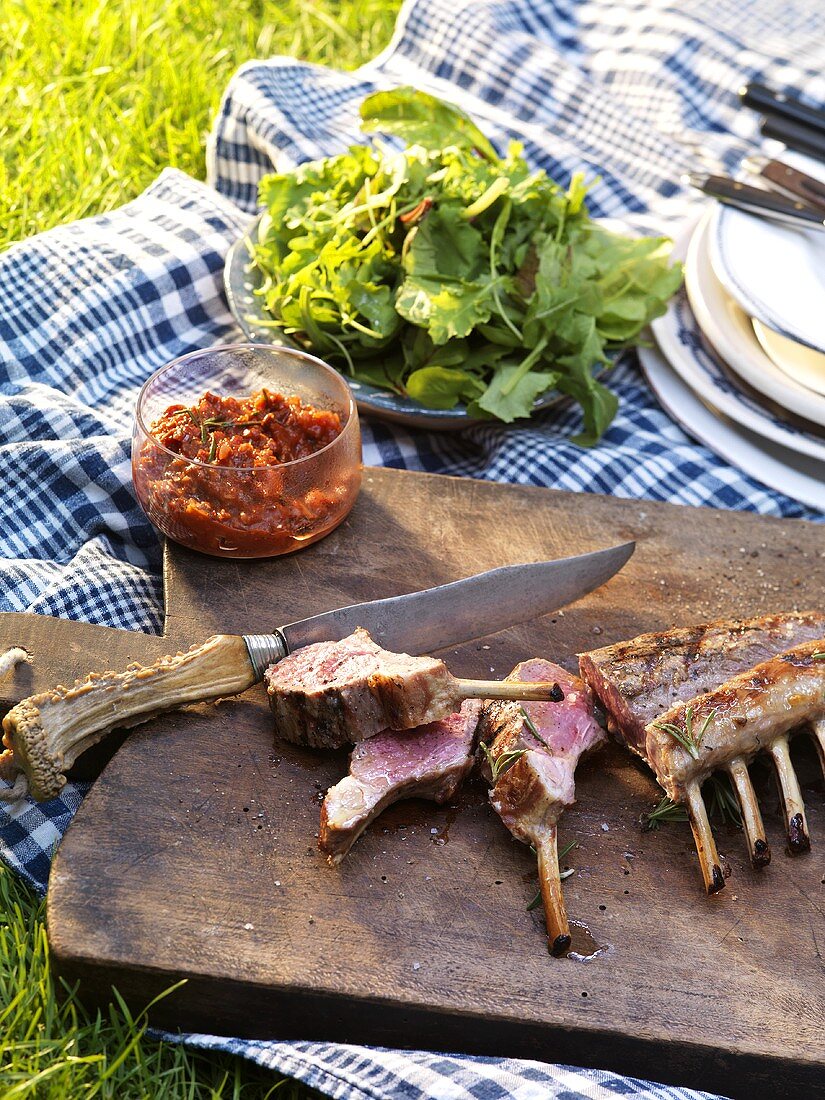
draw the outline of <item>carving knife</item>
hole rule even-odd
[[[506,566],[426,590],[336,609],[276,628],[270,635],[217,635],[182,654],[165,657],[147,667],[133,666],[121,673],[92,674],[87,680],[23,699],[3,719],[5,754],[0,753],[0,775],[25,777],[31,795],[39,800],[54,797],[65,782],[65,774],[80,754],[115,728],[129,728],[170,709],[238,694],[262,679],[265,669],[298,648],[320,641],[338,641],[363,626],[383,648],[415,654],[437,650],[540,617],[579,599],[608,581],[630,559],[636,543],[628,542],[610,548],[557,560]]]

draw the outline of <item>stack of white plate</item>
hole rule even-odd
[[[685,264],[685,286],[666,313],[652,325],[658,349],[640,349],[643,368],[662,405],[689,434],[762,483],[816,509],[825,511],[825,233],[784,227],[725,206],[714,205],[676,247]]]

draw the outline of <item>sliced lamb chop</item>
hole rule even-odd
[[[646,726],[679,701],[687,701],[714,688],[724,681],[795,645],[825,637],[825,614],[811,612],[772,615],[742,620],[715,621],[689,628],[648,634],[580,655],[580,672],[607,710],[611,731],[618,733],[630,748],[643,752]]]
[[[767,617],[731,623],[727,638],[721,622],[687,631],[652,635],[580,656],[581,671],[608,710],[613,728],[620,731],[629,746],[649,763],[670,798],[687,806],[708,894],[723,889],[725,882],[701,792],[701,783],[719,768],[726,770],[738,795],[752,863],[757,869],[769,863],[770,852],[755,793],[748,775],[747,764],[760,749],[768,749],[776,767],[787,816],[789,850],[796,854],[810,846],[801,795],[788,753],[788,733],[800,727],[814,734],[825,762],[823,727],[825,710],[825,642],[816,638],[825,633],[823,616],[810,614]],[[807,639],[789,648],[781,644],[790,636]],[[685,639],[689,634],[699,641],[690,652]],[[718,662],[715,682],[711,679],[714,655]],[[755,668],[743,663],[757,657]],[[671,698],[676,701],[669,708],[662,703]]]
[[[442,661],[430,657],[393,653],[380,648],[365,630],[361,629],[339,641],[317,643],[300,649],[267,669],[264,676],[278,735],[288,741],[312,747],[334,748],[368,739],[386,729],[408,730],[439,720],[459,710],[463,699],[491,697],[524,698],[548,697],[548,689],[534,685],[455,679]]]
[[[469,700],[463,703],[460,711],[443,719],[409,731],[386,730],[356,745],[351,755],[349,773],[341,782],[329,789],[322,805],[319,847],[333,865],[341,861],[370,822],[390,805],[403,799],[418,797],[444,803],[452,797],[472,767],[476,728],[481,707],[481,701]]]
[[[540,886],[546,919],[549,949],[554,956],[564,954],[570,947],[570,931],[563,901],[557,855],[557,823],[564,809],[575,802],[574,772],[581,755],[607,739],[594,717],[591,692],[583,681],[558,666],[541,659],[533,659],[518,665],[507,679],[557,684],[559,689],[557,701],[536,703],[491,702],[484,707],[479,723],[479,738],[486,747],[486,775],[492,786],[490,801],[514,837],[534,846],[538,856]]]

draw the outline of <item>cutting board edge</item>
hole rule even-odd
[[[715,1091],[734,1100],[794,1100],[804,1088],[806,1100],[825,1095],[825,1062],[791,1060],[748,1049],[724,1050],[705,1042],[668,1041],[668,1063],[662,1063],[662,1037],[631,1035],[607,1027],[531,1022],[464,1011],[434,1012],[425,1004],[409,1003],[400,1009],[391,999],[356,997],[292,986],[276,987],[200,974],[185,975],[186,984],[158,1002],[147,1014],[149,1025],[165,1030],[231,1034],[242,1039],[328,1042],[386,1046],[407,1050],[424,1049],[460,1054],[522,1058],[601,1069],[679,1086]],[[79,983],[84,1006],[105,1009],[111,1001],[115,985],[133,1013],[140,1012],[151,998],[162,994],[183,977],[149,967],[115,971],[103,959],[68,953],[59,942],[51,945],[55,974],[70,987]],[[208,1012],[219,991],[223,1012],[217,1019]],[[411,1027],[418,1043],[405,1043],[398,1032]],[[285,1029],[271,1024],[283,1012],[291,1022]],[[249,1018],[263,1022],[261,1027],[247,1027]],[[138,987],[144,996],[142,1004],[134,995]]]

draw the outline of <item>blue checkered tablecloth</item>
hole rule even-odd
[[[691,203],[676,181],[698,163],[731,169],[757,142],[756,118],[737,106],[736,89],[749,78],[788,88],[815,103],[825,102],[825,13],[820,0],[650,0],[411,0],[404,7],[390,48],[355,74],[343,74],[283,58],[249,62],[230,81],[208,146],[209,187],[169,169],[139,198],[110,214],[56,229],[15,246],[0,257],[0,609],[76,618],[133,630],[158,631],[162,617],[158,540],[131,493],[129,464],[131,416],[138,389],[152,371],[181,353],[238,337],[221,291],[223,258],[254,212],[257,180],[268,170],[336,152],[359,140],[357,104],[373,88],[410,83],[465,105],[496,143],[518,136],[529,159],[563,183],[580,167],[601,178],[590,196],[594,214],[622,218],[639,230],[674,230]],[[685,436],[656,403],[631,356],[610,375],[621,406],[600,447],[587,451],[568,441],[580,424],[576,410],[561,407],[516,428],[487,423],[456,434],[428,434],[375,422],[363,424],[367,463],[785,516],[823,519],[737,471]],[[332,1096],[528,1100],[536,1098],[684,1098],[702,1095],[594,1071],[530,1062],[304,1043],[252,1043],[208,1036],[184,1036],[193,1045],[234,1051],[300,1079]],[[0,806],[0,856],[44,892],[51,855],[86,789],[70,783],[60,798],[39,807],[26,799]]]

